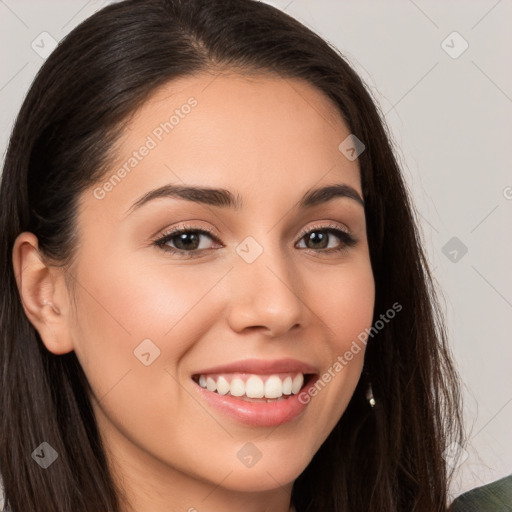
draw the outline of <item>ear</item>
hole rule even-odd
[[[47,349],[54,354],[64,354],[73,350],[73,346],[70,327],[70,308],[69,293],[66,285],[64,268],[49,265],[41,255],[38,248],[38,239],[33,233],[23,232],[16,239],[12,251],[13,264],[17,285],[25,313],[38,332]]]

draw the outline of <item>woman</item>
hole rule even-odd
[[[418,236],[413,210],[382,121],[361,80],[335,49],[295,20],[272,7],[252,0],[128,0],[103,8],[68,35],[43,65],[20,111],[7,152],[0,192],[1,270],[7,282],[1,305],[1,421],[0,464],[8,508],[17,511],[263,511],[446,511],[449,476],[442,453],[462,442],[458,387],[428,267]]]

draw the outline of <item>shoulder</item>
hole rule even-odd
[[[495,482],[474,489],[463,494],[454,501],[449,510],[451,512],[512,512],[512,474]]]

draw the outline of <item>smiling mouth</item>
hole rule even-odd
[[[310,382],[314,375],[300,372],[288,372],[286,373],[276,373],[263,375],[259,374],[243,373],[199,374],[191,376],[194,382],[201,387],[206,390],[219,395],[230,397],[249,402],[268,402],[266,403],[285,401],[291,397],[301,392]]]

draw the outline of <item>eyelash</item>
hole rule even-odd
[[[174,248],[165,244],[177,236],[186,233],[193,233],[206,235],[212,238],[215,242],[220,243],[218,239],[210,229],[206,228],[200,228],[192,226],[184,226],[175,228],[164,234],[158,239],[154,241],[154,245],[167,252],[190,258],[199,257],[201,252],[208,249],[196,249],[188,251]],[[305,250],[322,253],[339,253],[345,251],[356,244],[357,240],[349,233],[334,225],[317,225],[309,228],[301,232],[298,241],[300,241],[307,235],[313,232],[324,232],[329,234],[333,234],[340,239],[342,243],[340,247],[327,249],[320,249],[318,250],[306,248]]]

